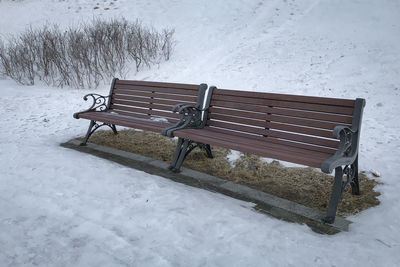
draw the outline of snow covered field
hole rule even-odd
[[[150,70],[129,74],[130,79],[199,83],[204,82],[225,88],[351,98],[362,97],[367,100],[362,129],[360,153],[360,169],[368,172],[375,170],[381,174],[379,189],[381,205],[351,217],[350,232],[329,236],[318,235],[305,226],[285,222],[251,211],[251,204],[179,184],[88,155],[58,147],[61,143],[86,132],[87,121],[72,119],[72,113],[82,109],[84,90],[51,88],[40,85],[30,87],[20,86],[10,79],[0,80],[0,123],[0,266],[345,266],[397,266],[400,261],[400,198],[399,159],[400,104],[400,2],[395,0],[335,1],[300,0],[240,1],[206,0],[201,1],[121,0],[100,2],[85,0],[29,0],[17,1],[1,0],[0,5],[0,33],[2,37],[22,31],[30,25],[35,26],[56,22],[65,27],[95,17],[123,17],[134,20],[138,18],[157,27],[175,27],[176,50],[170,61]],[[106,93],[109,85],[103,85],[97,92]]]

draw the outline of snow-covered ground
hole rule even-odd
[[[22,31],[30,25],[37,26],[55,22],[65,26],[96,17],[123,17],[134,20],[138,18],[157,27],[171,27],[176,29],[176,49],[170,61],[150,70],[130,74],[129,79],[139,79],[198,83],[205,82],[225,88],[351,98],[366,97],[367,104],[363,121],[360,152],[360,169],[367,171],[375,170],[381,173],[379,189],[381,205],[351,217],[350,232],[329,236],[318,235],[305,226],[285,222],[251,211],[251,204],[179,184],[88,155],[62,148],[58,144],[86,132],[87,121],[73,119],[72,114],[83,107],[81,96],[89,91],[83,90],[50,88],[40,85],[29,87],[20,86],[8,79],[0,80],[0,123],[0,266],[345,266],[397,266],[400,261],[400,198],[399,159],[400,70],[400,2],[396,0],[334,1],[303,0],[237,1],[211,0],[196,1],[128,0],[98,1],[80,0],[27,0],[17,1],[1,0],[0,5],[0,34],[4,36]],[[97,92],[106,93],[109,85],[103,85]]]

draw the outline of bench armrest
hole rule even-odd
[[[180,115],[180,120],[174,125],[170,127],[163,129],[161,133],[165,136],[172,137],[174,131],[187,128],[203,128],[204,124],[202,119],[202,115],[203,111],[205,111],[209,108],[203,109],[201,109],[195,106],[186,105],[182,104],[178,104],[173,107],[173,112],[176,113],[178,112],[181,116]]]
[[[199,108],[194,106],[186,105],[182,104],[178,104],[173,107],[173,111],[174,113],[178,112],[180,114],[186,113],[190,110],[194,111],[195,112],[202,112],[208,110],[208,108],[202,109]]]
[[[353,130],[348,127],[342,126],[336,126],[333,131],[333,136],[340,141],[338,149],[334,155],[322,163],[321,170],[326,173],[330,173],[337,167],[345,165],[349,165],[353,163],[358,154],[358,140],[359,136],[358,131]]]
[[[111,95],[105,96],[93,93],[89,94],[88,94],[83,97],[83,100],[86,101],[90,98],[91,98],[93,102],[91,106],[87,109],[76,113],[74,113],[73,117],[77,119],[79,119],[79,114],[92,111],[106,111],[109,107],[109,101],[107,100],[110,96]]]

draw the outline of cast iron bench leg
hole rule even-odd
[[[94,120],[91,120],[89,125],[84,141],[79,145],[82,146],[86,146],[87,144],[87,142],[91,135],[93,134],[94,130],[92,132],[92,129],[96,123]]]
[[[205,150],[207,154],[208,159],[209,158],[214,158],[212,153],[211,146],[208,144],[207,143],[204,147]]]
[[[342,167],[338,167],[336,168],[335,169],[335,175],[333,187],[327,213],[325,218],[323,218],[323,221],[327,223],[333,223],[335,220],[336,213],[339,202],[342,194],[343,188],[343,171]]]
[[[182,150],[183,139],[179,137],[178,142],[173,158],[173,159],[169,167],[168,168],[168,169],[173,170],[175,167],[180,154]]]
[[[352,190],[352,194],[355,195],[360,195],[359,183],[358,174],[358,154],[354,162],[351,167],[352,167],[353,173],[352,181],[350,183]]]
[[[118,134],[115,124],[111,124],[110,128],[111,128],[114,134],[117,135]]]
[[[93,133],[99,128],[103,126],[107,126],[111,128],[115,135],[116,134],[117,134],[116,126],[114,124],[110,124],[106,123],[98,124],[96,121],[92,120],[91,119],[84,141],[79,145],[82,146],[86,146],[88,141],[88,140]]]
[[[182,164],[185,159],[194,149],[198,147],[205,150],[208,158],[213,158],[212,150],[210,145],[201,143],[196,143],[190,140],[186,139],[179,138],[178,144],[171,164],[168,168],[174,172],[179,172]]]

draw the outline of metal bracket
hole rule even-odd
[[[106,126],[110,127],[114,133],[114,134],[118,134],[115,124],[111,124],[107,123],[98,124],[96,121],[92,120],[91,119],[84,141],[79,145],[84,146],[86,146],[88,141],[88,140],[95,131],[101,127]]]
[[[208,159],[209,158],[213,158],[212,150],[210,145],[191,141],[187,139],[179,138],[176,150],[174,154],[173,159],[170,166],[167,168],[175,172],[180,172],[180,168],[183,162],[187,156],[188,155],[196,148],[204,149],[206,151]]]

